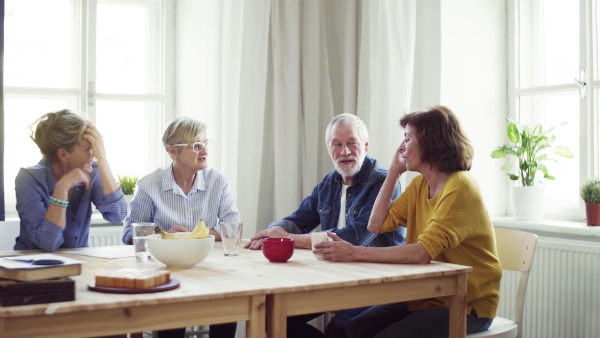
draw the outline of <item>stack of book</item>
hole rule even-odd
[[[81,274],[82,265],[80,261],[52,254],[38,254],[22,256],[0,257],[0,306],[10,306],[36,304],[55,302],[70,301],[75,300],[75,281],[68,277]],[[52,265],[36,265],[40,263],[49,263],[54,263],[59,263]]]

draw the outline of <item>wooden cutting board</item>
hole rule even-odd
[[[170,279],[170,281],[164,284],[159,285],[148,288],[143,289],[127,288],[123,288],[103,286],[96,286],[94,281],[88,284],[88,289],[93,291],[105,293],[130,294],[151,293],[167,291],[172,290],[178,288],[180,284],[179,280],[175,279]]]

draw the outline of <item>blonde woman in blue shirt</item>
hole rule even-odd
[[[135,195],[131,202],[131,210],[124,223],[123,243],[132,244],[131,224],[139,222],[153,222],[167,232],[184,232],[191,231],[199,220],[204,219],[207,227],[216,240],[221,240],[220,229],[220,222],[240,220],[236,202],[228,178],[219,171],[208,167],[209,148],[212,142],[207,138],[206,125],[196,120],[186,117],[174,118],[168,125],[162,139],[163,145],[173,162],[166,167],[158,169],[138,180]],[[209,337],[235,337],[236,322],[210,326]],[[157,332],[160,337],[184,337],[185,328]]]
[[[127,207],[123,193],[113,176],[107,159],[102,136],[96,127],[78,114],[66,109],[45,114],[32,124],[31,137],[39,148],[43,157],[37,165],[20,169],[15,181],[17,205],[21,226],[14,248],[16,250],[34,249],[52,252],[60,248],[72,248],[87,247],[93,203],[108,222],[121,222],[126,215]]]

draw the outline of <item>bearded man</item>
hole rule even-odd
[[[271,223],[268,228],[255,235],[245,247],[251,249],[261,249],[263,238],[294,238],[296,248],[311,249],[311,241],[310,232],[320,225],[323,231],[335,232],[338,237],[357,246],[374,246],[379,247],[403,245],[405,241],[405,227],[400,227],[395,231],[378,234],[371,233],[366,229],[373,205],[387,174],[387,170],[379,165],[377,161],[367,155],[369,144],[368,130],[364,122],[358,116],[346,113],[335,116],[328,124],[325,135],[325,142],[335,167],[313,190],[311,194],[303,200],[298,209],[289,216]],[[305,322],[319,315],[318,314],[288,317],[288,337],[323,337],[321,333]],[[400,184],[398,184],[392,197],[394,201],[400,194]]]

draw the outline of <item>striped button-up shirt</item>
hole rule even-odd
[[[239,214],[235,199],[228,178],[220,171],[209,168],[197,172],[192,188],[186,196],[182,189],[176,182],[173,175],[173,165],[171,164],[164,168],[160,168],[138,180],[135,194],[130,204],[130,211],[124,222],[124,233],[121,241],[127,244],[132,239],[131,224],[141,222],[153,222],[166,231],[175,225],[184,227],[191,231],[202,218],[208,227],[220,233],[220,222],[227,221],[239,221]]]

